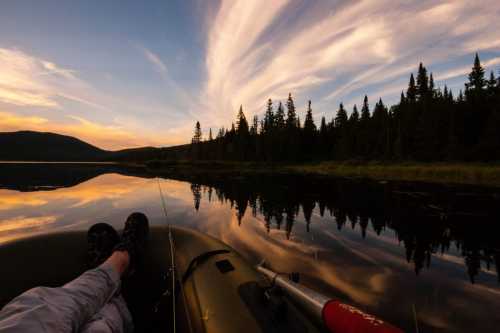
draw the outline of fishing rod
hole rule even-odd
[[[161,200],[166,224],[167,222],[170,249],[171,259],[171,265],[170,269],[172,286],[172,298],[171,296],[172,301],[173,321],[173,332],[176,333],[176,296],[175,283],[176,285],[175,276],[175,265],[174,246],[173,235],[171,229],[171,225],[168,220],[166,205],[161,186],[160,179],[158,176],[157,179],[158,187]]]

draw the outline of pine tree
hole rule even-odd
[[[486,84],[485,77],[485,73],[484,69],[481,65],[478,54],[476,53],[471,73],[469,75],[469,82],[470,83],[466,84],[467,90],[471,90],[475,92],[475,94],[481,92],[484,88]]]
[[[315,155],[317,151],[316,140],[316,126],[313,119],[311,104],[310,99],[308,102],[308,106],[304,123],[303,134],[303,140],[302,145],[303,143],[302,151],[303,155],[306,159],[310,159]]]
[[[264,129],[266,133],[268,133],[272,131],[274,127],[275,120],[273,108],[273,104],[271,99],[269,99],[267,103],[267,106],[264,118]]]
[[[353,106],[353,110],[349,118],[349,122],[352,124],[356,124],[359,120],[359,113],[356,104]]]
[[[488,93],[491,96],[495,94],[497,86],[497,80],[494,75],[493,71],[490,72],[490,77],[486,84]]]
[[[348,126],[349,134],[348,132],[349,148],[349,154],[352,156],[357,156],[359,153],[359,139],[360,135],[359,130],[359,118],[360,118],[359,114],[356,104],[353,106],[353,110],[349,118],[348,122]]]
[[[198,120],[195,125],[194,136],[193,134],[192,143],[194,144],[198,144],[202,141],[202,137],[201,126]]]
[[[427,71],[425,67],[420,62],[416,81],[417,83],[417,94],[418,100],[422,101],[427,95],[429,90],[429,83],[428,85],[429,80],[427,75]]]
[[[287,113],[286,126],[289,128],[297,127],[297,117],[294,102],[291,94],[290,92],[287,102]]]
[[[324,116],[321,119],[320,131],[320,135],[325,135],[327,130],[326,120]]]
[[[373,120],[371,131],[371,137],[373,141],[373,149],[372,151],[373,157],[380,158],[388,154],[387,148],[388,132],[389,128],[388,119],[388,111],[383,102],[381,98],[380,98],[378,103],[376,103],[373,113],[372,121]]]
[[[431,71],[429,78],[429,91],[431,98],[434,98],[436,93],[434,85],[434,81],[432,72]]]
[[[362,108],[361,111],[361,121],[364,122],[368,122],[370,118],[370,113],[369,108],[368,99],[367,95],[365,95]]]
[[[285,114],[283,106],[281,102],[280,101],[278,108],[274,117],[275,127],[279,130],[283,130],[285,127]]]
[[[240,135],[247,135],[249,132],[249,128],[248,123],[245,116],[243,112],[242,106],[241,104],[237,117],[237,133]]]
[[[338,128],[343,128],[346,126],[348,119],[347,114],[342,103],[340,103],[339,108],[336,115],[335,120],[335,127]]]
[[[410,79],[406,95],[407,101],[410,103],[414,103],[416,100],[417,93],[417,89],[415,84],[415,80],[413,74],[413,72],[410,77]]]
[[[253,118],[252,125],[250,129],[250,134],[256,136],[258,133],[258,124],[259,122],[258,117],[256,114]]]
[[[209,139],[208,139],[210,142],[213,141],[212,131],[210,127],[209,132]]]
[[[309,133],[314,133],[316,130],[316,126],[313,119],[311,106],[311,102],[309,99],[308,104],[308,108],[306,114],[304,125],[304,130]]]
[[[327,126],[325,117],[324,116],[321,118],[321,122],[319,132],[319,138],[320,152],[323,157],[328,157],[328,150],[329,152],[328,143],[328,126]]]
[[[198,120],[195,125],[194,135],[193,135],[191,147],[191,158],[196,159],[194,160],[199,159],[202,157],[201,148],[202,135],[200,122]]]

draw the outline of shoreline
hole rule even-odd
[[[304,164],[270,164],[247,162],[205,161],[149,161],[143,164],[149,170],[163,174],[197,175],[204,174],[210,174],[234,176],[243,176],[251,174],[272,174],[309,175],[338,178],[354,178],[381,181],[397,181],[434,183],[448,185],[475,185],[491,187],[500,187],[500,164],[460,163],[446,163],[442,162],[430,163],[408,162],[397,163],[377,162],[315,162]]]

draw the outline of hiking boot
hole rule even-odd
[[[127,219],[122,233],[121,240],[114,248],[115,251],[127,251],[130,259],[129,269],[128,270],[130,275],[135,271],[139,263],[141,263],[144,256],[146,244],[149,236],[149,223],[147,218],[143,213],[135,212],[130,215]]]
[[[104,262],[112,253],[115,246],[119,243],[120,239],[118,232],[110,225],[106,223],[97,223],[90,227],[87,233],[87,241],[88,245],[87,258],[87,264],[89,268],[95,268]]]

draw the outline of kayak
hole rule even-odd
[[[400,330],[376,318],[347,305],[327,298],[280,274],[275,273],[263,266],[253,267],[233,249],[219,240],[194,230],[176,226],[152,226],[147,250],[148,254],[136,274],[123,282],[122,291],[134,319],[137,332],[204,332],[209,333],[248,332],[401,332]],[[30,237],[9,242],[0,246],[0,261],[2,265],[0,300],[0,308],[22,292],[37,286],[58,287],[75,278],[86,270],[86,231],[68,231]]]

